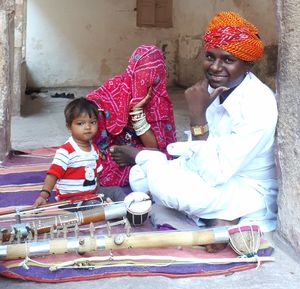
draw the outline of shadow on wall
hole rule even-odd
[[[253,68],[253,72],[265,83],[274,91],[276,90],[276,75],[277,71],[278,49],[278,45],[268,45],[270,46],[265,46],[264,54],[263,58],[259,61],[257,63]]]

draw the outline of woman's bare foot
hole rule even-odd
[[[230,226],[238,224],[239,220],[240,219],[236,219],[231,221],[219,219],[202,219],[202,221],[207,225],[205,226],[211,227]],[[228,244],[229,243],[218,243],[216,244],[210,244],[206,245],[206,251],[209,253],[216,253],[226,248]]]
[[[110,154],[112,158],[117,164],[121,166],[134,165],[135,163],[135,158],[138,153],[140,150],[134,147],[123,145],[112,145],[114,146],[110,147]]]

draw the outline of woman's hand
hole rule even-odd
[[[134,110],[143,109],[148,102],[150,101],[151,95],[152,87],[149,87],[146,95],[143,99],[134,105],[131,109],[132,110]]]

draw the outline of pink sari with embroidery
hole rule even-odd
[[[176,141],[176,133],[173,112],[173,106],[166,90],[166,68],[163,54],[160,49],[153,45],[140,45],[134,52],[129,60],[128,66],[124,73],[116,76],[105,82],[102,86],[88,94],[86,98],[95,102],[102,113],[99,114],[98,132],[94,139],[94,141],[100,150],[105,156],[103,163],[103,169],[100,174],[99,181],[101,186],[124,186],[128,184],[128,177],[131,166],[120,167],[112,158],[109,153],[109,147],[113,145],[125,145],[142,148],[143,144],[135,133],[130,121],[129,112],[132,107],[146,96],[149,87],[152,86],[151,96],[150,100],[144,108],[147,121],[151,126],[151,130],[155,136],[159,150],[166,153],[166,148],[168,144]]]

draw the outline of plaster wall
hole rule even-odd
[[[24,40],[26,33],[25,34],[26,28],[26,0],[15,0],[15,14],[14,21],[15,25],[14,30],[14,60],[13,77],[12,112],[13,115],[19,115],[21,110],[21,106],[24,99],[26,80],[24,77],[24,69],[25,57]]]
[[[137,46],[143,43],[163,44],[163,42],[175,39],[174,28],[165,29],[159,28],[141,28],[136,26],[136,0],[130,0],[122,1],[114,0],[28,0],[27,27],[27,51],[26,60],[28,71],[28,86],[33,87],[93,86],[98,85],[113,75],[121,72],[125,69],[130,55]]]
[[[299,72],[300,68],[300,64],[297,60],[299,56],[300,42],[300,2],[297,0],[290,0],[283,2],[278,0],[278,10],[280,29],[279,53],[278,80],[279,111],[278,132],[278,162],[281,169],[281,179],[280,190],[278,200],[279,210],[278,217],[279,223],[277,232],[278,236],[292,246],[300,257],[300,164],[300,105],[299,90],[300,76]]]
[[[13,60],[13,53],[14,9],[14,0],[2,0],[0,3],[0,141],[0,163],[8,153],[11,145],[10,141],[12,101],[11,102],[12,82]]]
[[[93,86],[98,85],[113,75],[123,71],[132,52],[137,46],[143,43],[153,43],[162,48],[165,53],[168,72],[168,85],[179,84],[183,86],[189,86],[201,77],[201,68],[200,64],[202,43],[201,38],[209,20],[216,12],[223,10],[234,10],[255,23],[261,31],[261,35],[267,46],[264,63],[256,66],[256,70],[263,79],[274,88],[274,78],[276,69],[277,51],[277,43],[275,21],[275,5],[273,0],[184,0],[173,0],[173,28],[144,28],[136,26],[136,0],[62,0],[28,0],[27,29],[27,53],[26,57],[28,84],[29,87],[48,87]]]

